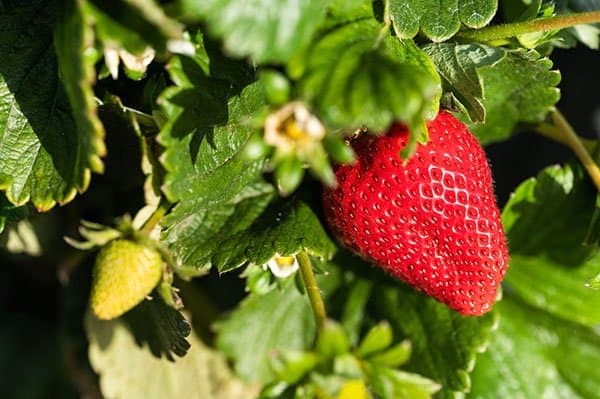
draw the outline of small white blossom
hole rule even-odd
[[[119,69],[119,53],[118,48],[109,45],[105,45],[104,52],[104,60],[112,78],[117,80]]]
[[[299,269],[299,264],[294,256],[280,256],[277,254],[267,262],[266,267],[268,267],[274,276],[281,278],[287,278]]]
[[[127,69],[134,71],[143,73],[146,71],[147,67],[153,60],[155,56],[155,50],[148,46],[141,55],[134,55],[130,53],[123,49],[119,49],[119,55],[123,63]]]
[[[167,44],[167,48],[171,53],[184,55],[191,56],[195,55],[195,48],[193,43],[188,39],[172,39],[168,40]]]
[[[104,60],[112,78],[117,80],[119,71],[119,64],[121,60],[126,68],[132,71],[143,73],[146,71],[147,67],[153,60],[155,56],[155,50],[148,46],[141,55],[134,55],[121,48],[109,44],[105,44],[104,51]]]
[[[295,147],[303,148],[308,147],[321,140],[325,137],[325,129],[321,122],[313,115],[309,112],[305,105],[299,102],[293,102],[286,105],[269,115],[265,122],[264,139],[265,143],[279,148],[285,150],[289,150]]]

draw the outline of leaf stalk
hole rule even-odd
[[[318,334],[322,329],[327,318],[324,304],[319,287],[318,286],[310,259],[308,255],[305,251],[300,251],[296,256],[298,262],[301,276],[312,308]]]
[[[166,213],[170,208],[172,204],[164,198],[162,198],[156,210],[152,214],[147,221],[146,221],[141,229],[145,234],[150,234],[154,228],[162,219]]]
[[[587,140],[580,138],[559,110],[555,109],[550,114],[551,123],[542,123],[536,127],[536,131],[542,135],[564,144],[571,148],[585,168],[588,174],[600,192],[600,169],[589,153],[595,153],[597,148],[595,142],[591,140]]]
[[[548,18],[542,18],[526,21],[489,26],[478,30],[472,29],[462,31],[457,34],[457,37],[463,39],[471,41],[485,42],[513,37],[530,33],[543,32],[565,28],[582,24],[596,23],[600,22],[600,11],[587,12],[559,15]]]

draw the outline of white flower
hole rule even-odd
[[[147,67],[153,60],[155,56],[155,51],[152,47],[148,47],[139,55],[134,55],[130,53],[123,49],[119,49],[119,55],[123,63],[127,69],[138,72],[143,73],[146,71]]]
[[[155,56],[155,50],[148,46],[140,55],[134,55],[121,48],[105,43],[104,54],[105,63],[113,79],[118,79],[119,65],[120,61],[122,61],[126,68],[132,71],[143,73],[146,71],[147,67],[153,60]]]
[[[299,102],[293,102],[287,104],[278,110],[270,114],[265,121],[264,139],[265,143],[276,147],[285,151],[291,150],[295,147],[301,149],[311,147],[314,143],[322,140],[325,136],[325,128],[317,118],[309,112],[305,105]]]
[[[172,53],[176,54],[180,54],[190,56],[195,56],[195,48],[193,44],[188,37],[184,37],[184,39],[172,39],[168,40],[167,45],[167,49]]]
[[[267,262],[266,267],[268,267],[274,276],[278,278],[284,278],[288,277],[298,270],[299,266],[295,256],[281,256],[277,254]]]

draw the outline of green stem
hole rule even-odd
[[[600,169],[589,153],[596,150],[594,142],[590,140],[585,140],[580,138],[562,114],[556,109],[550,113],[552,124],[540,124],[536,129],[537,132],[545,136],[567,145],[572,149],[583,165],[586,169],[590,177],[600,191]]]
[[[299,265],[300,271],[312,309],[317,329],[317,333],[321,331],[327,318],[324,303],[313,271],[312,264],[308,255],[305,251],[301,251],[296,255]]]
[[[457,37],[464,39],[473,41],[484,42],[518,36],[523,34],[550,31],[582,24],[596,23],[600,22],[600,11],[591,11],[564,15],[560,15],[548,18],[543,18],[526,21],[490,26],[477,30],[466,30],[458,33]]]
[[[384,0],[383,20],[385,24],[385,25],[390,26],[391,24],[390,9],[391,5],[390,4],[390,0]]]
[[[171,206],[172,204],[162,197],[161,200],[157,208],[150,217],[144,224],[141,229],[145,234],[150,234],[154,227],[159,223]]]
[[[380,48],[379,47],[386,36],[389,33],[391,25],[390,11],[390,7],[389,0],[384,0],[384,13],[383,17],[384,25],[381,29],[377,37],[373,46],[374,49]]]
[[[570,146],[568,141],[562,132],[554,125],[550,123],[544,122],[535,127],[535,131],[539,134],[559,143],[568,146]],[[600,149],[599,146],[600,142],[593,140],[580,137],[579,136],[579,140],[585,148],[589,154],[594,154]]]

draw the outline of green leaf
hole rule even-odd
[[[546,168],[535,178],[531,178],[520,185],[504,208],[502,218],[508,240],[511,259],[505,282],[510,287],[510,291],[532,305],[540,308],[556,316],[591,327],[600,324],[600,293],[584,286],[587,281],[600,273],[600,254],[595,246],[582,246],[594,210],[597,191],[587,179],[585,172],[579,164],[563,167],[553,166]]]
[[[61,72],[68,83],[66,87],[59,79],[57,59],[52,45],[53,3],[42,0],[31,2],[24,6],[13,3],[0,6],[0,26],[4,26],[0,39],[0,152],[0,189],[5,189],[7,198],[14,204],[23,204],[30,200],[39,210],[48,210],[57,203],[66,203],[73,199],[77,191],[84,191],[90,182],[90,170],[101,172],[102,166],[99,158],[104,152],[101,127],[95,118],[91,96],[90,81],[93,77],[88,58],[82,58],[84,50],[89,50],[89,35],[82,25],[81,16],[75,11],[64,10],[64,23],[57,27],[56,47],[62,53]],[[69,97],[74,101],[79,99],[74,108],[75,120],[69,105]],[[68,52],[77,52],[76,56],[67,62],[65,58]],[[70,34],[68,45],[60,39]]]
[[[281,355],[272,362],[272,367],[274,372],[277,376],[277,379],[291,385],[296,383],[299,381],[319,363],[320,357],[316,354],[312,352],[287,352],[279,354]]]
[[[373,284],[372,282],[364,279],[357,279],[347,284],[346,289],[348,294],[345,300],[340,320],[341,323],[344,328],[352,346],[355,346],[358,342],[362,324],[364,322],[366,309],[366,305],[372,292]]]
[[[598,50],[600,46],[600,23],[593,24],[577,25],[559,32],[562,40],[566,36],[567,44],[574,48],[576,41],[571,44],[570,37],[572,37],[583,44],[592,49]],[[600,10],[600,0],[569,0],[565,1],[557,2],[556,6],[558,14],[597,11]],[[559,44],[557,47],[566,47]]]
[[[479,139],[482,144],[486,144],[507,139],[514,132],[519,123],[537,123],[543,120],[549,110],[558,101],[560,93],[556,86],[560,80],[560,75],[558,71],[552,70],[552,62],[546,58],[541,58],[533,51],[526,52],[520,51],[509,51],[503,59],[492,65],[482,67],[478,69],[483,85],[484,100],[483,105],[486,111],[486,124],[470,124],[470,129]]]
[[[262,111],[265,104],[264,96],[261,85],[257,82],[248,86],[239,95],[228,81],[208,77],[205,69],[209,67],[210,59],[201,52],[193,59],[186,57],[175,57],[169,69],[172,78],[178,86],[168,88],[159,99],[162,111],[167,120],[162,127],[158,141],[166,148],[162,161],[167,172],[164,190],[168,198],[173,202],[182,201],[184,207],[189,207],[192,203],[203,204],[210,202],[227,202],[245,186],[257,180],[265,164],[265,159],[246,160],[242,157],[236,156],[254,131],[252,118]]]
[[[568,40],[568,35],[571,35],[577,40],[591,49],[596,50],[600,49],[600,28],[597,23],[596,25],[577,25],[570,28],[565,32]]]
[[[98,39],[107,47],[111,47],[117,49],[122,48],[132,54],[141,54],[148,45],[143,35],[133,30],[125,23],[117,20],[117,16],[110,15],[101,8],[95,6],[93,1],[86,1],[84,10],[90,20],[94,22],[95,28],[95,33]],[[131,13],[127,16],[131,17]]]
[[[271,381],[275,376],[270,366],[270,358],[278,352],[295,351],[300,351],[308,349],[314,338],[315,331],[314,322],[309,304],[305,297],[299,293],[292,283],[281,290],[274,290],[262,296],[249,295],[231,315],[228,319],[217,324],[217,346],[226,356],[234,361],[234,369],[239,376],[246,380],[266,383]]]
[[[314,256],[326,259],[331,258],[336,250],[335,244],[331,241],[318,218],[307,204],[300,201],[291,201],[282,203],[275,203],[265,210],[249,228],[231,234],[217,244],[217,249],[212,255],[214,265],[221,271],[227,271],[249,262],[259,265],[266,264],[274,255],[285,256],[293,255],[303,250]]]
[[[251,264],[246,267],[240,275],[240,277],[246,279],[246,291],[258,295],[263,295],[276,288],[277,284],[276,278],[270,270],[263,269],[262,265],[257,265]]]
[[[178,204],[164,221],[163,241],[170,246],[178,265],[207,270],[212,264],[211,258],[225,239],[249,226],[271,200],[273,191],[271,186],[263,182],[261,177],[266,164],[264,156],[248,159],[242,150],[256,129],[253,119],[265,108],[264,94],[258,81],[241,89],[248,79],[248,68],[242,63],[223,60],[219,55],[209,51],[199,35],[198,50],[194,58],[179,56],[172,60],[169,70],[172,79],[177,85],[166,90],[158,100],[165,119],[158,140],[166,148],[161,160],[167,172],[163,190],[169,200]],[[232,83],[229,79],[242,79]],[[218,77],[212,77],[213,69]]]
[[[380,351],[384,350],[392,344],[393,337],[393,333],[389,323],[384,321],[376,325],[370,329],[365,337],[364,337],[356,351],[356,355],[360,357],[366,357]]]
[[[453,97],[453,105],[457,106],[463,111],[467,112],[471,121],[484,122],[486,113],[483,103],[484,93],[478,69],[484,66],[491,66],[501,60],[506,54],[502,49],[478,44],[465,44],[444,43],[427,45],[424,49],[430,56],[443,80],[445,92],[450,92]]]
[[[26,206],[16,206],[10,203],[6,197],[4,193],[0,192],[0,234],[2,233],[5,227],[7,221],[10,222],[16,222],[21,220],[27,217],[28,212]]]
[[[324,324],[322,330],[320,331],[315,344],[315,350],[326,359],[330,359],[347,354],[350,350],[350,343],[346,334],[341,325],[329,318]]]
[[[469,398],[484,399],[508,398],[515,399],[544,398],[593,399],[600,398],[600,337],[596,330],[554,317],[547,313],[530,307],[524,303],[508,296],[497,306],[502,315],[500,325],[486,352],[479,357],[472,376],[473,384]]]
[[[338,23],[342,22],[355,21],[364,18],[373,18],[374,10],[374,6],[378,4],[370,0],[329,0],[329,7],[327,11],[327,16],[325,28],[328,26],[333,26]]]
[[[312,36],[317,29],[324,16],[328,1],[318,0],[256,0],[251,3],[241,0],[179,0],[177,6],[178,11],[185,19],[200,19],[207,24],[210,32],[218,37],[223,38],[225,49],[234,56],[250,56],[259,63],[270,62],[285,62],[296,52],[310,42]]]
[[[223,202],[235,195],[248,181],[253,181],[262,170],[264,163],[263,159],[248,161],[235,156],[254,130],[247,120],[263,106],[261,87],[256,83],[246,88],[240,95],[224,101],[199,89],[168,88],[159,100],[163,111],[168,120],[163,126],[159,138],[161,143],[167,148],[162,160],[167,173],[164,190],[167,196],[172,202],[189,200],[198,202],[213,201]],[[219,172],[224,173],[221,179],[215,179],[214,175]],[[236,173],[246,171],[240,175],[226,174],[234,169]],[[232,184],[221,184],[228,180],[232,180]],[[207,185],[208,180],[212,181],[212,186]]]
[[[165,219],[163,241],[169,245],[179,265],[191,266],[198,269],[206,269],[214,265],[223,271],[238,267],[249,261],[258,264],[263,264],[276,254],[291,255],[303,249],[316,256],[330,257],[335,249],[313,212],[303,203],[275,205],[262,214],[273,197],[273,187],[261,181],[266,162],[264,156],[248,159],[243,148],[255,131],[252,118],[261,112],[265,104],[264,95],[260,81],[247,86],[237,95],[230,96],[237,90],[225,78],[247,78],[245,65],[230,62],[226,64],[232,73],[227,76],[210,77],[214,66],[224,65],[219,57],[209,55],[208,51],[199,51],[194,58],[176,57],[171,64],[170,73],[178,87],[170,87],[160,98],[162,109],[167,119],[160,133],[160,141],[166,148],[162,161],[167,171],[164,188],[167,197],[178,204]]]
[[[165,230],[161,238],[169,247],[178,265],[185,268],[191,268],[199,272],[205,271],[214,265],[214,257],[220,255],[223,243],[230,239],[232,235],[245,230],[249,228],[255,220],[264,210],[273,197],[273,187],[261,182],[242,188],[237,195],[227,202],[202,203],[202,201],[195,202],[189,201],[181,202],[164,220]],[[227,176],[244,172],[244,164],[237,164],[238,169],[227,168],[225,173],[221,173],[208,183],[215,185],[226,180],[221,175]],[[228,259],[223,259],[221,264],[227,264]],[[220,256],[229,256],[225,251]]]
[[[377,308],[377,317],[388,320],[393,328],[395,335],[402,339],[408,339],[412,345],[412,353],[410,361],[403,367],[431,379],[442,386],[442,390],[437,394],[435,398],[460,398],[463,393],[469,391],[471,384],[470,373],[474,365],[477,354],[485,349],[490,338],[492,328],[496,322],[496,313],[492,312],[480,317],[465,317],[430,298],[398,283],[386,283],[373,289]]]
[[[169,18],[154,0],[115,0],[108,2],[100,0],[88,0],[84,7],[89,16],[93,20],[98,37],[105,45],[114,48],[122,48],[133,54],[139,55],[149,45],[156,49],[160,54],[167,50],[169,40],[177,40],[182,38],[183,26],[173,19]]]
[[[206,75],[216,79],[227,81],[236,90],[242,88],[255,80],[255,69],[244,60],[233,58],[222,52],[222,43],[206,38],[200,30],[196,32],[192,42],[196,45],[196,50],[193,58],[183,57],[177,57],[173,59],[169,66],[169,71],[171,76],[178,85],[182,86],[189,85],[204,86],[208,83],[205,79]],[[201,76],[198,67],[200,68],[205,77]],[[194,61],[195,65],[189,63],[190,59]]]
[[[421,0],[390,0],[390,16],[395,30],[400,38],[412,38],[420,32],[435,42],[447,40],[455,34],[461,28],[461,23],[471,28],[480,28],[488,24],[496,13],[498,0],[443,0],[439,1]]]
[[[534,19],[538,14],[542,5],[542,0],[506,0],[500,3],[502,15],[505,22],[514,22]]]
[[[351,352],[347,352],[337,356],[333,359],[332,366],[332,371],[334,374],[334,379],[336,375],[337,376],[342,376],[346,378],[360,378],[364,377],[361,361],[355,356]]]
[[[381,36],[381,27],[374,19],[366,19],[338,26],[329,31],[314,44],[302,58],[293,60],[288,66],[290,74],[300,77],[298,88],[300,96],[312,105],[325,122],[331,126],[345,128],[358,128],[365,126],[376,131],[384,131],[395,119],[407,122],[411,128],[417,129],[436,113],[441,92],[440,80],[429,57],[410,40],[401,41],[389,35]]]
[[[54,44],[58,61],[60,77],[69,98],[84,154],[89,154],[89,159],[80,162],[88,163],[93,171],[101,173],[104,169],[100,158],[106,151],[103,140],[104,136],[104,129],[97,115],[97,108],[93,90],[96,74],[94,66],[95,62],[94,47],[94,34],[89,25],[91,24],[77,2],[73,0],[62,0],[58,19],[55,24],[54,33]]]
[[[139,346],[143,346],[147,345],[153,355],[157,357],[164,357],[173,362],[174,358],[173,355],[184,356],[190,347],[190,343],[186,340],[192,329],[182,313],[167,305],[156,292],[152,300],[145,300],[126,314],[123,318],[125,323],[129,328]]]
[[[233,377],[222,355],[204,345],[194,334],[190,335],[191,347],[187,355],[173,363],[167,359],[154,357],[146,348],[140,346],[122,319],[107,321],[98,320],[87,314],[85,325],[89,341],[89,359],[93,368],[100,377],[100,387],[105,397],[115,399],[150,399],[179,398],[202,399],[243,399],[256,397],[256,389],[244,385]]]
[[[419,375],[398,370],[380,367],[368,367],[367,370],[369,384],[373,392],[379,397],[384,398],[407,399],[430,399],[434,393],[440,389],[440,386],[433,381]]]
[[[518,187],[503,211],[503,218],[511,253],[511,262],[505,282],[507,286],[505,299],[497,306],[502,315],[499,329],[487,351],[478,361],[473,377],[474,382],[471,397],[481,399],[499,397],[521,398],[542,397],[584,399],[600,397],[600,335],[597,328],[600,318],[600,293],[585,287],[586,279],[594,277],[600,270],[600,260],[597,248],[581,245],[595,206],[597,191],[588,180],[582,167],[578,165],[561,167],[555,166],[546,168],[535,178],[529,179]]]
[[[369,362],[380,366],[393,367],[398,367],[404,364],[410,359],[412,347],[409,340],[405,340],[385,351],[377,354],[369,358]]]

